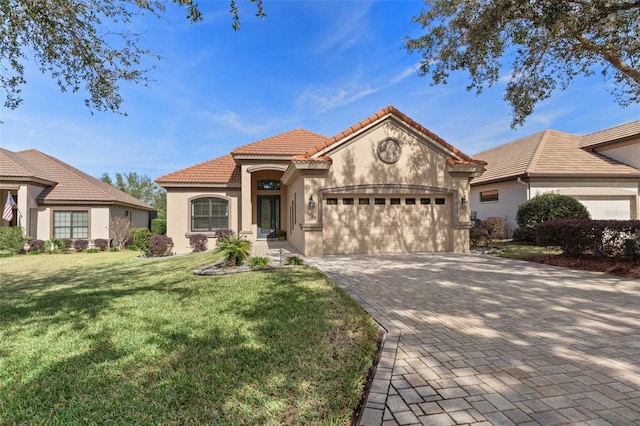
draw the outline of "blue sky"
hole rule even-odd
[[[599,76],[576,80],[571,88],[540,104],[524,126],[512,131],[509,106],[503,101],[502,83],[478,96],[463,89],[469,83],[464,73],[454,74],[447,86],[430,87],[428,78],[417,77],[418,54],[410,55],[403,47],[404,37],[420,35],[420,27],[410,21],[422,9],[422,1],[264,1],[267,19],[254,18],[255,6],[245,0],[238,0],[243,27],[234,33],[227,0],[200,1],[205,21],[190,26],[181,9],[168,4],[166,20],[149,16],[136,22],[136,29],[144,34],[142,45],[165,57],[149,75],[154,80],[149,87],[126,85],[122,87],[126,117],[112,113],[90,112],[84,105],[83,94],[61,93],[53,80],[30,68],[23,93],[24,103],[17,110],[0,110],[0,146],[14,151],[36,148],[99,178],[102,173],[137,172],[154,178],[225,154],[236,147],[300,127],[330,137],[390,104],[469,155],[548,128],[579,134],[584,134],[640,119],[640,104],[623,109],[614,102]]]

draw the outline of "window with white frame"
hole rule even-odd
[[[89,228],[88,223],[88,211],[76,211],[58,210],[53,212],[53,237],[57,239],[87,239],[89,235],[88,232]]]

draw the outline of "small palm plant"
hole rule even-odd
[[[218,241],[216,251],[218,253],[223,253],[225,260],[225,266],[230,267],[241,265],[250,255],[250,242],[243,237],[232,235],[225,235]]]

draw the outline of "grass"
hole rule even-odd
[[[521,259],[525,260],[534,256],[545,255],[558,255],[562,253],[561,249],[558,247],[541,247],[533,245],[500,243],[493,243],[492,245],[505,250],[504,252],[496,253],[496,256],[517,259]]]
[[[85,423],[116,424],[347,424],[359,400],[377,345],[377,327],[356,304],[315,269],[303,268],[251,272],[221,276],[194,276],[192,270],[212,261],[211,253],[159,260],[137,260],[133,252],[0,257],[0,294],[0,423],[63,425]]]
[[[596,256],[588,254],[578,255],[573,255],[563,254],[559,247],[540,247],[532,245],[500,243],[496,243],[492,245],[506,250],[503,252],[497,252],[493,254],[497,256],[523,260],[581,270],[585,270],[610,274],[627,278],[640,279],[640,262],[636,261],[628,260],[617,257],[608,257]]]

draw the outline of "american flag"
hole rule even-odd
[[[10,193],[9,193],[7,197],[6,203],[3,211],[2,218],[5,220],[10,222],[13,218],[13,207],[15,203]]]

